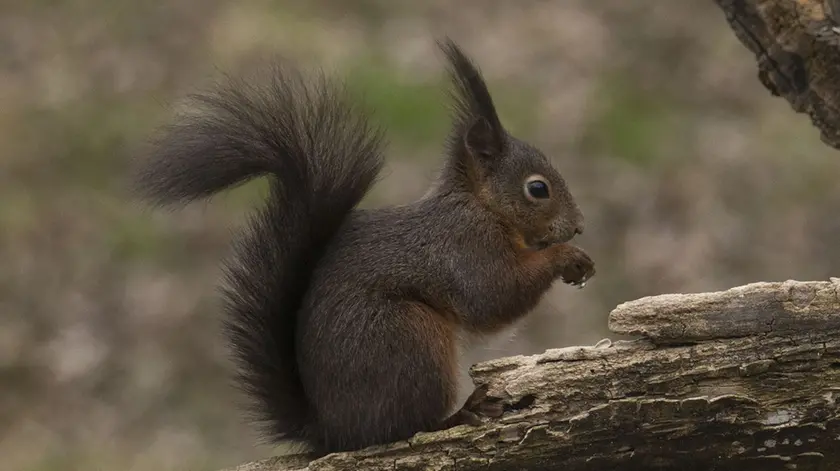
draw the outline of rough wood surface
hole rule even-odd
[[[784,97],[797,112],[808,114],[815,125],[820,129],[822,141],[835,148],[840,149],[840,25],[840,0],[715,0],[723,11],[732,29],[741,42],[756,55],[760,82],[774,95]]]
[[[718,338],[739,337],[762,334],[807,332],[816,329],[840,329],[840,278],[832,278],[829,282],[805,283],[790,280],[783,283],[757,283],[731,289],[722,293],[674,294],[644,298],[619,305],[610,315],[610,330],[617,333],[644,336],[657,343],[681,343]]]
[[[306,456],[278,458],[242,465],[235,471],[418,470],[693,470],[840,470],[840,302],[837,297],[839,281],[827,282],[757,283],[717,293],[650,297],[622,305],[611,314],[611,326],[620,331],[652,336],[630,341],[602,341],[594,346],[550,350],[541,355],[508,357],[476,365],[470,370],[476,385],[489,385],[488,400],[503,402],[507,413],[481,427],[463,426],[437,433],[419,434],[409,441],[348,453],[330,455],[309,463]]]

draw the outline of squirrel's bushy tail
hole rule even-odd
[[[244,231],[234,241],[234,256],[224,265],[225,281],[223,296],[227,312],[226,330],[239,370],[240,383],[254,401],[254,412],[271,438],[310,438],[310,410],[298,375],[294,343],[297,311],[306,291],[312,268],[348,213],[357,205],[374,182],[382,166],[382,133],[369,124],[364,113],[352,106],[342,86],[321,75],[306,77],[296,70],[275,64],[264,79],[250,80],[228,77],[209,92],[190,95],[192,108],[162,130],[137,162],[135,183],[142,196],[156,205],[182,204],[207,197],[265,174],[270,178],[269,195],[265,204],[250,220]]]

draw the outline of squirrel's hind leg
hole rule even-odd
[[[422,303],[384,301],[369,302],[364,311],[355,311],[353,322],[340,322],[341,328],[322,328],[312,333],[319,333],[317,343],[304,345],[304,352],[317,352],[317,355],[305,355],[306,371],[318,371],[318,375],[304,376],[304,382],[310,393],[310,399],[317,411],[317,426],[321,441],[328,452],[353,450],[410,438],[415,434],[433,429],[452,408],[457,397],[457,355],[454,324],[448,319]]]

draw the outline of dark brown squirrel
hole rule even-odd
[[[417,432],[481,423],[479,416],[501,415],[501,408],[480,406],[481,387],[455,413],[458,333],[490,334],[502,330],[530,312],[557,278],[580,287],[595,274],[594,263],[583,250],[567,243],[584,229],[584,219],[563,178],[539,149],[509,134],[501,123],[479,69],[449,38],[437,43],[447,58],[453,87],[452,126],[440,175],[428,195],[408,205],[371,209],[355,208],[375,181],[383,165],[384,132],[370,124],[366,112],[353,103],[345,88],[322,73],[308,78],[295,69],[275,63],[266,82],[231,77],[209,92],[190,95],[196,108],[162,129],[135,167],[136,188],[155,206],[185,204],[265,175],[270,178],[267,200],[234,241],[234,255],[225,262],[222,295],[226,310],[225,328],[238,368],[238,382],[254,401],[255,418],[272,441],[288,439],[306,443],[318,454],[343,451],[410,438]]]

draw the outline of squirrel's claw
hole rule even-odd
[[[587,281],[583,280],[577,281],[573,281],[571,282],[563,280],[564,282],[565,283],[575,287],[579,289],[583,289],[585,286]]]

